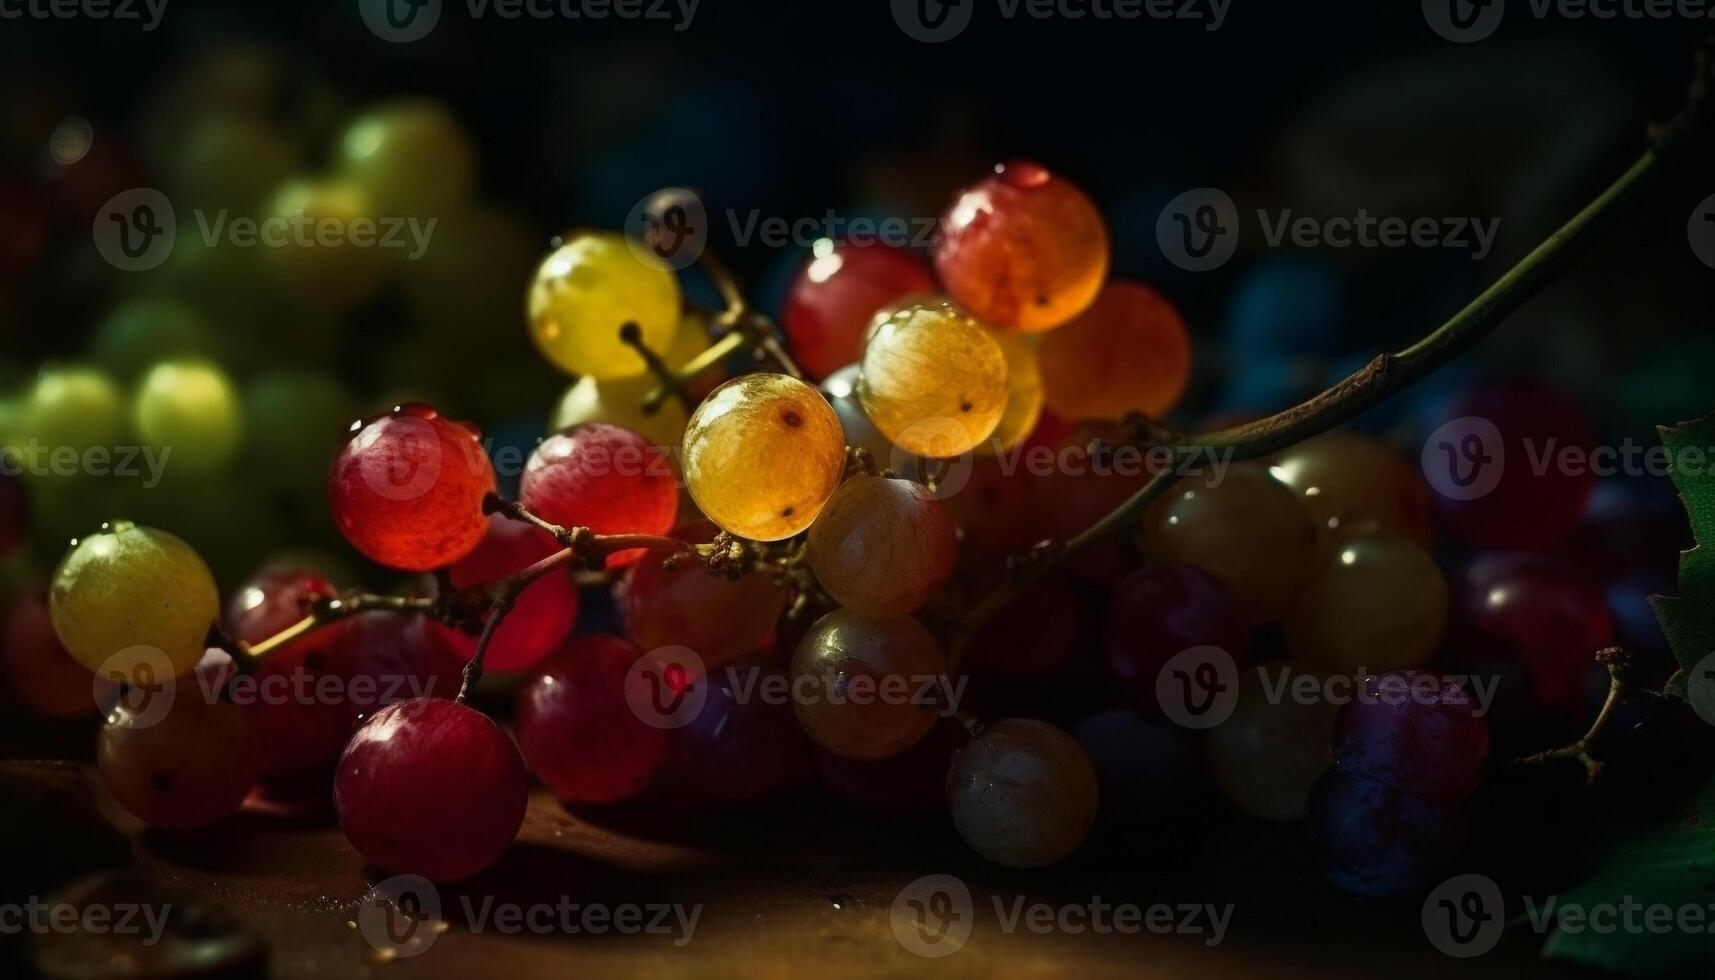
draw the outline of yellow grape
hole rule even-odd
[[[168,532],[117,521],[75,543],[53,575],[50,590],[50,612],[55,631],[71,656],[92,670],[106,668],[135,683],[166,681],[148,674],[157,671],[163,654],[174,676],[190,670],[203,656],[207,634],[219,611],[219,597],[211,572],[193,547]]]
[[[242,438],[243,410],[229,377],[221,368],[209,362],[186,360],[162,362],[151,369],[141,382],[133,406],[134,427],[146,445],[161,449],[174,467],[186,473],[201,474],[217,472],[227,465],[238,451]]]
[[[738,377],[716,389],[691,416],[683,441],[682,463],[689,492],[700,510],[722,529],[737,536],[760,541],[780,540],[798,534],[813,522],[839,484],[845,468],[845,439],[837,414],[818,391],[803,382],[782,374],[758,373]]]
[[[992,435],[977,447],[977,453],[994,454],[1015,448],[1031,435],[1041,417],[1044,405],[1044,388],[1037,350],[1017,334],[993,334],[1001,348],[1007,365],[1008,393],[1006,407]]]
[[[540,263],[527,293],[527,317],[531,335],[541,351],[552,363],[570,373],[604,379],[635,376],[648,370],[645,361],[620,338],[623,326],[636,323],[644,343],[655,351],[664,350],[680,326],[681,292],[671,271],[620,233],[577,232]]]
[[[841,484],[810,529],[806,556],[819,582],[842,607],[874,615],[911,613],[932,597],[951,576],[957,557],[956,530],[945,507],[926,486],[911,481],[878,477],[856,477]]]
[[[880,313],[872,325],[862,361],[858,393],[866,414],[879,431],[897,446],[923,457],[948,458],[970,451],[995,432],[1008,403],[1007,360],[997,340],[979,321],[942,299],[897,307]]]
[[[660,383],[651,372],[633,377],[601,380],[587,376],[574,383],[561,398],[551,418],[549,432],[555,432],[586,423],[603,422],[626,427],[642,434],[656,445],[677,450],[687,424],[689,412],[677,397],[669,397],[651,414],[642,410],[644,400]],[[666,364],[675,370],[683,368],[708,347],[710,341],[702,316],[687,316],[677,330],[669,346],[661,353]]]
[[[1391,670],[1422,665],[1432,656],[1446,627],[1449,599],[1448,583],[1430,553],[1401,533],[1379,532],[1346,541],[1297,598],[1284,623],[1287,641],[1294,657],[1308,665],[1346,672]]]
[[[328,310],[345,310],[371,297],[382,286],[390,267],[390,254],[400,250],[378,245],[386,230],[380,226],[378,210],[365,189],[355,182],[336,179],[297,179],[286,182],[274,195],[269,206],[276,239],[282,246],[258,249],[273,274],[299,298]],[[356,230],[363,222],[375,227],[373,242],[361,246],[356,243]],[[347,233],[324,237],[322,229],[345,229]]]
[[[341,170],[366,188],[387,216],[443,216],[461,206],[470,196],[475,184],[477,153],[468,134],[443,104],[428,100],[411,100],[382,105],[351,123],[340,141]]]
[[[1355,433],[1335,432],[1317,437],[1282,453],[1271,469],[1276,478],[1300,493],[1311,514],[1338,540],[1378,530],[1400,531],[1427,547],[1433,543],[1429,490],[1417,469],[1387,442]]]

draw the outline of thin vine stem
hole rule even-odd
[[[1630,692],[1630,685],[1627,679],[1628,664],[1624,651],[1617,647],[1609,647],[1599,652],[1595,658],[1607,668],[1610,681],[1609,689],[1604,702],[1586,733],[1576,741],[1566,746],[1533,754],[1512,760],[1513,765],[1538,765],[1558,760],[1576,760],[1584,766],[1588,782],[1595,783],[1603,764],[1591,754],[1591,747],[1596,744],[1611,722],[1618,707]]]

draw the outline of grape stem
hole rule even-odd
[[[1569,745],[1511,760],[1512,765],[1538,765],[1561,759],[1575,759],[1585,767],[1587,782],[1594,783],[1601,771],[1602,763],[1590,754],[1590,749],[1601,736],[1612,719],[1617,706],[1624,701],[1630,690],[1628,678],[1629,659],[1621,648],[1609,647],[1598,652],[1595,659],[1607,668],[1610,681],[1609,693],[1587,732],[1577,740]]]
[[[1178,460],[1190,460],[1212,452],[1227,454],[1235,461],[1262,457],[1332,429],[1405,390],[1472,347],[1571,266],[1621,212],[1621,207],[1660,172],[1662,162],[1680,153],[1704,124],[1711,85],[1711,40],[1695,54],[1696,70],[1684,107],[1670,122],[1650,128],[1648,148],[1616,181],[1449,320],[1411,346],[1397,352],[1379,354],[1362,369],[1305,402],[1258,421],[1205,434],[1189,434],[1139,416],[1127,420],[1132,437],[1145,447],[1169,447]],[[1136,526],[1151,503],[1175,483],[1174,466],[1157,475],[1129,499],[1086,530],[1065,541],[1043,544],[1017,564],[1009,578],[974,604],[953,639],[948,668],[956,671],[966,648],[980,627],[1031,585],[1080,549],[1121,529]]]

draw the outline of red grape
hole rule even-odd
[[[96,712],[95,675],[67,652],[53,630],[45,593],[33,593],[19,598],[10,611],[0,645],[0,672],[12,697],[29,710],[43,717],[60,720],[74,720],[88,717]]]
[[[781,322],[796,360],[812,378],[821,379],[860,359],[869,322],[876,312],[904,296],[933,292],[936,283],[922,259],[902,248],[879,243],[840,243],[812,258],[799,273],[785,299]]]
[[[356,427],[335,459],[329,479],[330,508],[335,522],[352,546],[379,563],[407,571],[426,571],[443,567],[472,552],[488,529],[482,507],[485,496],[496,490],[495,474],[477,433],[472,427],[446,419],[428,405],[412,403]]]
[[[780,617],[785,607],[786,595],[767,572],[754,572],[735,580],[712,574],[696,559],[681,559],[670,570],[660,561],[649,558],[630,567],[613,591],[628,633],[645,651],[673,645],[691,648],[711,668],[768,648]],[[704,543],[715,538],[714,525],[701,522],[676,530],[673,535],[688,542]]]
[[[521,502],[540,518],[568,527],[585,526],[597,534],[664,534],[673,527],[679,509],[679,494],[673,469],[664,451],[633,430],[605,423],[587,423],[549,437],[539,445],[526,464],[521,483]],[[632,563],[645,553],[639,549],[609,555],[606,566],[613,569]]]
[[[274,636],[305,618],[314,602],[334,598],[338,593],[331,581],[317,572],[287,564],[267,566],[229,600],[223,617],[225,629],[237,641],[253,644]]]
[[[776,687],[785,691],[786,676],[774,667],[734,667],[710,676],[708,696],[702,708],[689,724],[673,732],[672,751],[675,774],[693,787],[702,798],[723,801],[756,800],[791,785],[809,772],[812,747],[787,700],[762,696],[762,691]]]
[[[1496,646],[1501,655],[1521,663],[1528,674],[1533,700],[1545,706],[1574,707],[1581,695],[1584,676],[1593,663],[1594,654],[1612,641],[1612,620],[1600,587],[1574,566],[1545,556],[1502,554],[1479,557],[1466,571],[1462,610],[1467,625]]]
[[[579,592],[569,573],[559,569],[537,579],[520,594],[513,608],[497,630],[485,655],[485,668],[509,673],[524,670],[553,653],[573,630],[579,611]],[[460,588],[487,583],[523,569],[561,549],[553,537],[532,526],[497,514],[490,516],[488,533],[476,550],[451,566],[449,574],[453,587]],[[478,637],[460,631],[447,631],[451,644],[467,661],[475,652]]]
[[[460,880],[492,865],[512,843],[521,826],[528,800],[528,778],[514,742],[487,716],[456,701],[427,698],[399,702],[379,712],[358,730],[339,762],[333,797],[340,825],[353,847],[368,861],[392,873],[417,874],[438,881]]]
[[[520,744],[531,771],[556,796],[568,804],[612,803],[635,796],[649,785],[667,758],[668,731],[639,719],[626,698],[626,684],[635,682],[629,673],[644,651],[621,637],[589,634],[575,638],[531,675],[518,695],[517,726]]]
[[[1432,673],[1404,670],[1366,678],[1361,695],[1341,711],[1334,732],[1335,765],[1343,772],[1368,778],[1427,800],[1450,805],[1474,793],[1488,749],[1488,731],[1470,693],[1457,684]]]
[[[1104,626],[1103,647],[1112,672],[1123,684],[1137,692],[1145,704],[1156,704],[1156,681],[1163,666],[1174,656],[1195,646],[1213,646],[1226,651],[1240,666],[1245,662],[1249,639],[1237,597],[1214,576],[1194,566],[1160,562],[1139,570],[1120,582],[1112,593]]]

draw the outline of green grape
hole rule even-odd
[[[772,541],[792,537],[811,525],[837,487],[845,470],[845,442],[839,419],[818,391],[801,381],[781,374],[755,373],[738,377],[715,390],[698,408],[689,421],[683,441],[682,463],[688,490],[701,511],[725,531],[751,540]]]
[[[1300,699],[1290,677],[1263,676],[1260,668],[1243,671],[1232,716],[1209,731],[1207,744],[1212,776],[1223,794],[1244,812],[1261,819],[1284,822],[1302,819],[1312,787],[1332,762],[1332,733],[1339,706],[1320,695],[1320,686],[1312,697]]]
[[[350,124],[340,141],[340,172],[368,191],[382,213],[391,216],[444,216],[465,203],[474,189],[478,155],[469,135],[443,104],[428,100],[408,100],[379,106]]]
[[[210,213],[226,210],[236,215],[253,215],[269,193],[292,173],[299,162],[297,149],[284,134],[260,118],[236,114],[221,114],[198,119],[177,151],[171,168],[175,195]]]
[[[944,301],[911,302],[879,313],[871,327],[862,361],[857,393],[869,419],[892,443],[920,456],[938,458],[958,456],[973,449],[995,431],[1008,404],[1007,359],[994,335],[975,319]]]
[[[569,373],[607,379],[639,375],[647,371],[647,363],[621,339],[621,330],[630,323],[636,326],[643,342],[653,350],[663,350],[680,324],[681,298],[677,280],[666,266],[653,259],[647,249],[616,233],[578,232],[543,260],[536,271],[527,295],[527,319],[531,334],[541,352],[553,363]]]
[[[35,438],[45,448],[69,447],[79,451],[98,446],[111,446],[119,440],[123,429],[121,391],[106,374],[96,369],[70,366],[44,368],[28,394],[23,410],[23,438]]]
[[[220,342],[207,320],[194,309],[174,299],[163,297],[141,297],[124,302],[113,309],[97,328],[91,343],[91,353],[97,362],[127,382],[134,381],[151,365],[161,360],[189,357],[215,358],[220,352]]]
[[[995,333],[993,337],[1000,346],[1006,360],[1008,391],[1006,407],[992,435],[979,444],[975,451],[982,454],[994,454],[1015,448],[1031,435],[1042,415],[1045,393],[1036,348],[1024,339],[1024,335]]]
[[[1436,562],[1424,548],[1400,533],[1378,532],[1343,542],[1334,556],[1302,591],[1284,620],[1287,642],[1295,658],[1309,665],[1345,672],[1381,671],[1420,666],[1434,654],[1446,625],[1449,597],[1447,582]]]
[[[325,485],[325,469],[341,441],[349,424],[360,415],[353,397],[337,380],[325,374],[296,370],[276,370],[257,376],[246,388],[244,396],[244,426],[248,473],[277,488],[304,488],[320,493]]]
[[[328,311],[343,311],[374,296],[390,269],[389,252],[402,252],[400,248],[380,247],[385,230],[377,220],[380,213],[364,188],[350,181],[296,179],[288,181],[272,196],[263,221],[276,229],[276,244],[257,242],[267,268],[295,297]],[[372,240],[361,246],[354,241],[361,222],[370,226]],[[327,236],[320,234],[323,228],[332,230]]]
[[[939,591],[952,574],[957,558],[956,530],[945,507],[926,486],[910,481],[877,477],[855,477],[840,485],[809,530],[807,556],[818,581],[842,607],[874,615],[897,615],[913,612]]]
[[[158,668],[162,655],[175,676],[189,671],[203,656],[207,635],[219,612],[219,597],[213,577],[200,556],[187,543],[167,532],[117,520],[97,533],[76,541],[55,572],[50,586],[50,611],[55,631],[69,653],[92,671],[106,668],[125,680],[139,683],[166,680],[144,676]]]
[[[224,371],[212,363],[193,361],[163,362],[149,371],[138,388],[133,410],[134,427],[146,445],[169,454],[168,465],[183,473],[204,474],[219,471],[232,459],[241,444],[243,419],[238,396]]]

